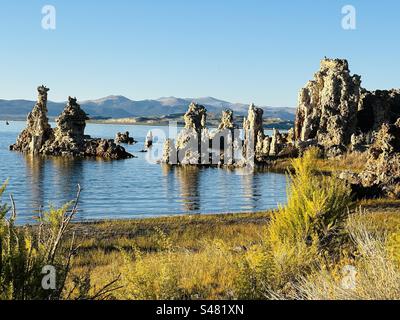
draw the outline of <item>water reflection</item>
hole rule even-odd
[[[60,205],[73,199],[77,189],[77,185],[82,183],[82,179],[84,178],[83,169],[83,164],[82,160],[74,160],[70,158],[56,157],[45,157],[36,155],[26,154],[24,156],[26,164],[26,177],[29,178],[29,192],[31,199],[31,204],[36,211],[42,208],[46,208],[51,200],[66,199],[62,202],[60,201],[56,201],[55,205]],[[46,194],[47,189],[51,194]],[[52,187],[49,189],[49,185]]]
[[[245,174],[247,175],[241,175],[241,181],[243,189],[243,198],[246,203],[246,210],[250,211],[255,209],[258,207],[258,203],[261,197],[261,187],[260,176],[256,173],[251,175]]]
[[[26,169],[26,176],[30,178],[30,192],[31,202],[34,208],[38,210],[44,206],[44,200],[45,196],[44,191],[44,187],[43,185],[45,180],[44,175],[44,160],[39,156],[37,156],[30,154],[25,155]]]
[[[194,167],[175,167],[175,175],[179,182],[180,188],[180,193],[181,199],[183,206],[184,211],[200,211],[200,204],[199,181],[199,173],[201,169]]]
[[[100,219],[150,217],[169,214],[202,213],[219,213],[253,211],[259,211],[277,207],[277,203],[284,203],[286,199],[286,179],[284,175],[278,175],[265,172],[255,172],[254,175],[238,170],[233,171],[215,168],[175,167],[164,166],[147,162],[145,154],[141,153],[147,132],[155,127],[135,126],[127,128],[123,126],[94,125],[88,124],[88,134],[95,136],[113,137],[117,131],[123,132],[128,129],[139,143],[132,146],[127,146],[129,152],[134,153],[138,158],[120,161],[85,160],[62,158],[47,158],[10,152],[8,146],[14,143],[20,130],[14,129],[9,132],[0,132],[0,177],[12,177],[6,191],[13,194],[17,203],[19,223],[31,222],[32,213],[41,207],[48,208],[49,203],[59,206],[75,198],[77,183],[81,185],[82,191],[77,219]],[[22,122],[21,129],[26,125]]]

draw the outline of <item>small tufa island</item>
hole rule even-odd
[[[29,113],[27,120],[27,126],[20,134],[15,144],[10,146],[10,150],[20,152],[53,156],[88,157],[97,157],[105,159],[125,159],[134,157],[122,147],[118,145],[112,140],[93,138],[84,134],[86,125],[87,115],[80,107],[76,98],[69,97],[68,102],[60,116],[56,120],[57,127],[52,130],[47,117],[47,97],[49,89],[42,85],[38,89],[38,100],[31,113]]]

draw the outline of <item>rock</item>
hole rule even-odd
[[[47,116],[47,97],[49,89],[42,85],[37,88],[38,94],[38,99],[33,109],[29,114],[27,118],[27,127],[21,133],[17,139],[16,144],[10,146],[10,150],[28,153],[40,153],[43,146],[46,142],[53,137],[53,131],[49,124]]]
[[[117,144],[127,144],[132,145],[136,143],[135,139],[132,137],[130,137],[130,135],[128,131],[127,131],[124,133],[118,132],[115,137],[114,142]]]
[[[337,145],[333,145],[326,148],[325,149],[325,156],[329,158],[333,158],[341,156],[345,154],[347,150],[345,146],[341,144]]]
[[[222,113],[221,120],[217,130],[210,134],[210,138],[212,147],[212,154],[211,159],[213,164],[218,164],[218,166],[231,166],[235,164],[235,154],[241,154],[241,149],[242,143],[240,137],[240,133],[237,127],[234,123],[233,111],[229,109],[225,109]]]
[[[356,134],[356,133],[351,136],[351,140],[350,151],[353,152],[362,153],[367,151],[373,140],[372,133],[362,133]]]
[[[201,105],[192,102],[189,106],[188,110],[184,116],[185,125],[185,129],[192,129],[199,133],[206,127],[206,120],[207,112],[205,107]]]
[[[146,137],[145,144],[145,149],[146,149],[150,148],[153,144],[153,135],[151,131],[150,130]]]
[[[85,138],[85,134],[84,133],[86,125],[86,121],[88,118],[85,112],[80,107],[76,98],[68,97],[68,102],[62,113],[56,120],[57,125],[54,131],[54,135],[52,139],[47,140],[41,151],[41,153],[48,155],[62,155],[79,156],[83,154],[83,150]]]
[[[352,134],[356,131],[357,125],[357,118],[356,116],[362,90],[360,76],[356,75],[351,76],[347,61],[338,59],[325,59],[321,61],[320,69],[315,75],[314,80],[308,82],[305,88],[300,91],[298,108],[296,116],[295,127],[295,139],[298,141],[316,140],[318,144],[327,149],[332,148],[331,153],[336,154],[345,149],[350,142]]]
[[[56,120],[57,126],[53,131],[48,123],[47,112],[47,96],[48,88],[42,86],[38,88],[39,95],[38,100],[31,113],[28,116],[27,126],[18,138],[16,144],[10,147],[11,150],[26,152],[31,152],[45,155],[58,156],[85,157],[99,157],[107,159],[124,159],[134,157],[130,153],[126,152],[124,148],[115,144],[112,140],[96,139],[91,138],[84,133],[86,125],[87,115],[80,107],[76,98],[69,97],[67,105],[61,114]]]
[[[353,189],[357,191],[357,194],[371,195],[376,197],[382,195],[394,198],[400,198],[400,119],[394,124],[383,124],[376,136],[373,144],[368,151],[368,160],[364,170],[359,174],[342,173],[341,178],[347,181],[352,185]]]
[[[229,130],[233,130],[237,127],[234,125],[233,112],[233,111],[229,109],[227,109],[222,112],[221,122],[219,125],[218,129],[219,131],[228,129]]]
[[[264,155],[260,152],[269,148],[264,147],[264,142],[268,144],[270,142],[264,140],[265,138],[263,126],[263,111],[261,108],[257,108],[254,104],[251,104],[249,108],[248,114],[247,118],[244,118],[243,127],[244,135],[243,154],[246,161],[252,162],[256,158],[260,159]]]
[[[93,139],[86,142],[84,150],[85,150],[85,156],[92,157],[98,157],[106,159],[110,159],[114,160],[132,158],[134,156],[126,152],[126,150],[122,146],[115,144],[114,140],[98,139]]]
[[[357,128],[363,133],[368,133],[372,131],[379,131],[383,123],[394,124],[398,118],[400,118],[400,89],[393,89],[391,90],[379,90],[372,92],[365,90],[362,93],[359,104],[357,116]]]
[[[161,162],[167,164],[177,164],[177,152],[175,146],[175,145],[172,139],[167,139],[164,144],[163,149],[163,154]]]
[[[178,163],[186,165],[191,164],[189,165],[201,164],[202,162],[209,163],[209,154],[207,154],[207,150],[204,150],[202,155],[202,143],[208,147],[210,137],[208,131],[206,128],[206,120],[207,112],[204,106],[193,103],[191,103],[187,112],[184,116],[185,127],[179,134],[177,138],[176,148],[178,156]]]

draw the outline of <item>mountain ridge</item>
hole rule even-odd
[[[232,109],[238,115],[243,115],[247,114],[249,104],[241,103],[233,103],[212,97],[186,98],[180,98],[172,96],[168,97],[161,97],[157,99],[137,100],[132,100],[122,95],[110,95],[102,98],[90,100],[86,100],[79,102],[81,106],[90,117],[94,119],[141,117],[158,117],[166,115],[186,113],[189,103],[194,102],[204,105],[207,109],[209,113],[220,114],[223,109]],[[24,99],[6,100],[0,99],[0,118],[5,119],[14,120],[25,119],[27,115],[33,108],[35,101],[26,100]],[[295,108],[287,107],[260,106],[265,112],[264,116],[270,118],[276,118],[293,121],[295,116]],[[65,106],[66,102],[58,102],[48,101],[48,114],[50,118],[56,117],[61,113]]]

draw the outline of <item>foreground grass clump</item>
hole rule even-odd
[[[199,216],[189,216],[128,221],[103,222],[84,226],[86,231],[93,229],[93,234],[84,237],[77,231],[77,236],[82,244],[74,263],[74,271],[78,273],[90,270],[92,282],[98,286],[102,286],[119,275],[122,277],[118,283],[121,288],[112,294],[114,299],[232,299],[236,297],[235,290],[236,279],[239,272],[239,263],[243,258],[247,248],[261,242],[263,229],[269,220],[269,213]]]
[[[399,257],[393,257],[391,248],[392,244],[385,234],[378,234],[370,231],[369,226],[365,218],[365,212],[361,215],[355,215],[350,218],[347,225],[347,229],[356,248],[356,257],[351,261],[342,261],[333,268],[316,270],[306,277],[302,278],[297,287],[296,294],[294,298],[298,299],[319,300],[323,299],[344,300],[396,300],[400,299],[400,271],[397,259]],[[346,262],[351,264],[346,266]],[[397,250],[399,244],[397,241]]]
[[[109,290],[113,288],[113,282],[108,286],[99,290],[93,295],[88,294],[92,289],[89,276],[80,277],[71,275],[71,263],[76,250],[74,236],[69,233],[70,222],[76,214],[80,191],[79,188],[76,200],[58,209],[51,207],[49,211],[41,213],[38,218],[38,224],[34,227],[19,227],[15,224],[17,216],[15,204],[11,196],[11,209],[7,204],[0,205],[0,300],[54,300],[75,298],[82,299],[100,298],[108,294]],[[0,189],[0,199],[5,190],[6,183]],[[71,281],[74,285],[67,290],[67,281]]]
[[[26,228],[19,228],[15,226],[16,214],[16,209],[12,199],[12,211],[8,220],[6,217],[10,209],[7,205],[2,205],[0,209],[0,299],[16,299],[20,300],[33,299],[61,299],[66,278],[70,270],[70,263],[72,255],[72,250],[66,250],[62,247],[67,226],[74,213],[74,209],[67,215],[69,204],[59,209],[51,208],[49,212],[44,213],[40,218],[40,225],[34,233]],[[42,284],[43,276],[42,271],[45,266],[53,266],[57,272],[58,279],[53,290],[45,290]],[[0,196],[4,193],[6,184],[0,190]]]
[[[339,255],[338,250],[345,241],[344,225],[351,201],[351,190],[345,183],[334,177],[329,177],[318,174],[314,169],[314,165],[319,153],[318,149],[309,149],[302,158],[293,160],[292,165],[294,173],[289,175],[290,181],[288,189],[288,202],[286,206],[282,207],[273,215],[267,230],[262,247],[255,247],[247,256],[247,260],[242,271],[245,281],[242,281],[242,295],[246,298],[266,298],[272,292],[278,290],[290,290],[292,285],[299,276],[306,274],[310,271],[314,264],[327,255],[334,257]]]

